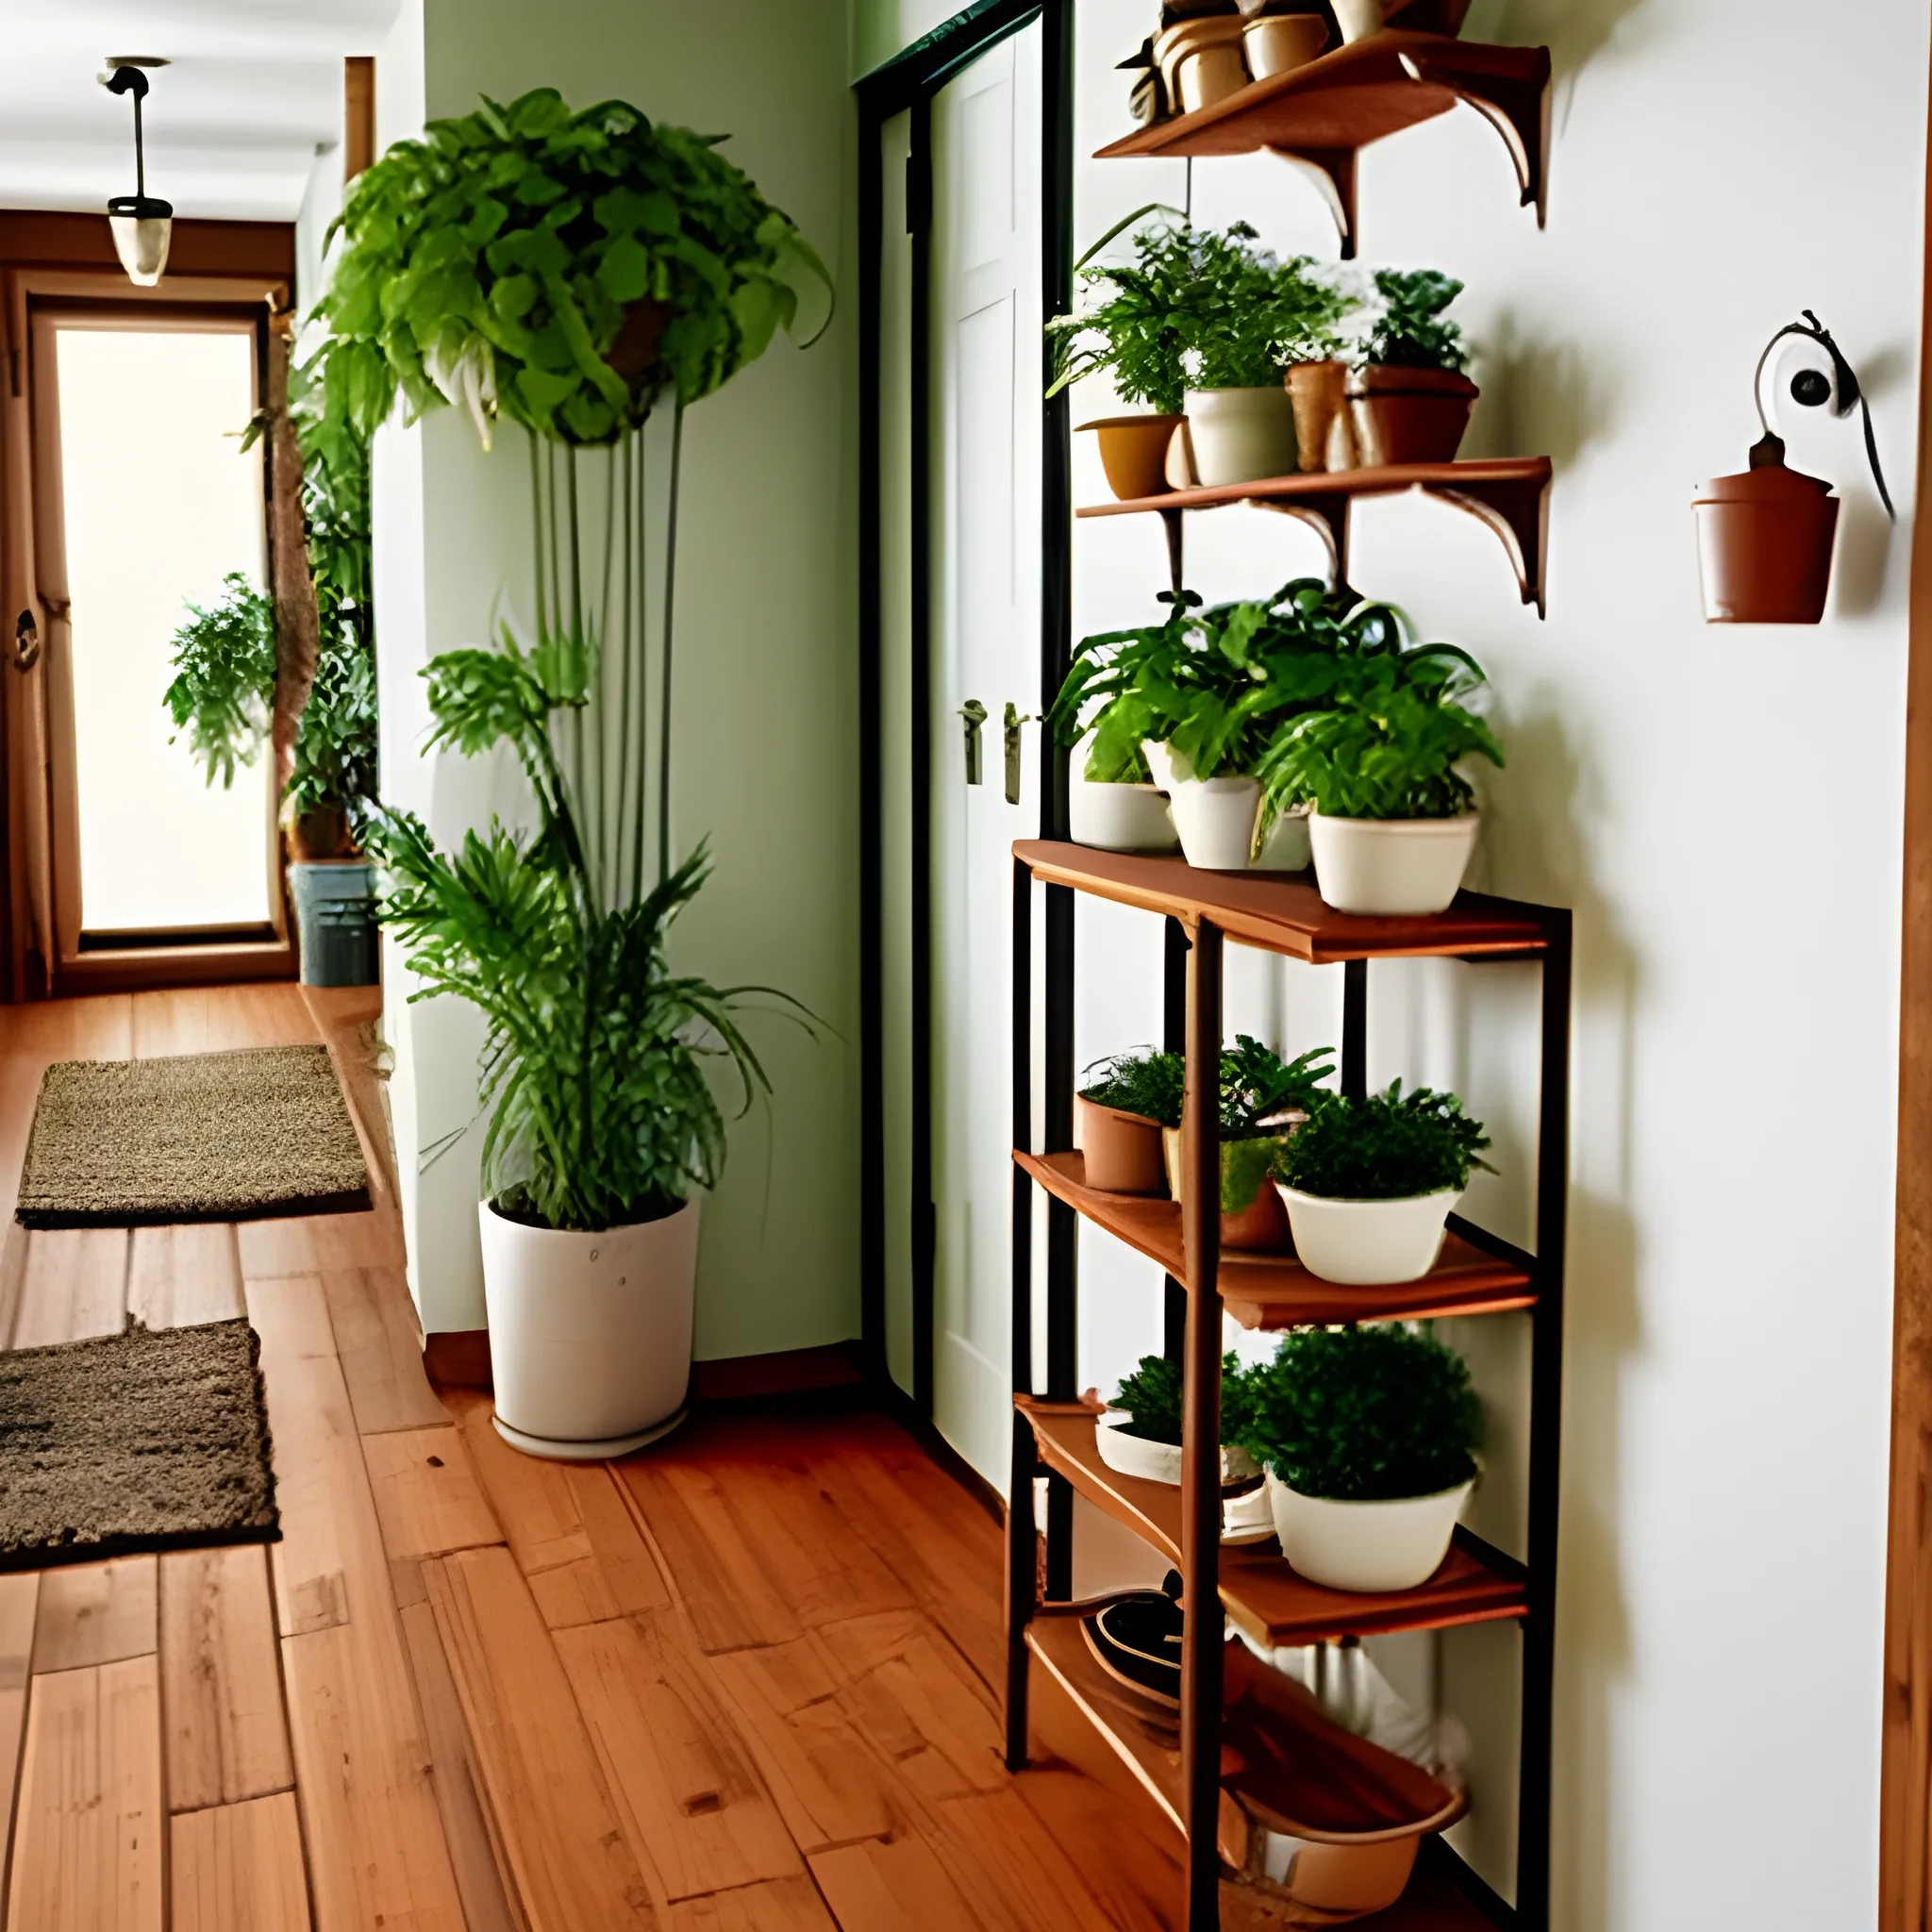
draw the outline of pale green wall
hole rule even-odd
[[[879,65],[963,9],[963,0],[849,0],[851,73],[855,78]]]
[[[717,874],[678,931],[675,962],[723,983],[767,982],[798,996],[837,1031],[815,1044],[774,1020],[753,1024],[777,1093],[768,1117],[756,1111],[734,1130],[730,1170],[704,1213],[696,1352],[708,1358],[807,1346],[857,1335],[858,1236],[856,269],[851,251],[855,140],[844,0],[736,0],[697,9],[662,0],[423,0],[424,104],[431,119],[549,84],[576,106],[621,95],[655,117],[733,137],[724,150],[798,222],[835,271],[842,300],[831,332],[808,354],[782,339],[762,360],[688,414],[679,561],[675,824],[680,846],[709,834]],[[399,626],[385,636],[386,790],[426,811],[440,838],[509,798],[493,774],[422,758],[411,685],[424,656],[481,638],[497,591],[528,608],[527,469],[522,432],[506,427],[489,457],[452,411],[412,431],[389,430],[378,458],[377,533],[422,556],[420,620],[404,603],[408,570],[398,568]],[[473,1145],[435,1164],[414,1191],[411,1264],[427,1327],[477,1325]],[[394,989],[390,1016],[399,1060],[398,1135],[423,1147],[460,1121],[472,1087],[456,1016],[402,1013]]]

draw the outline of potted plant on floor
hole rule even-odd
[[[1404,1095],[1399,1079],[1382,1093],[1354,1099],[1326,1094],[1275,1161],[1276,1189],[1288,1211],[1297,1256],[1313,1274],[1343,1284],[1384,1285],[1419,1279],[1434,1266],[1444,1238],[1446,1220],[1461,1197],[1473,1168],[1491,1171],[1478,1156],[1491,1145],[1481,1124],[1464,1115],[1457,1096],[1420,1089]]]
[[[1284,1338],[1274,1359],[1250,1372],[1251,1418],[1244,1444],[1267,1469],[1269,1491],[1284,1556],[1295,1572],[1325,1588],[1390,1593],[1417,1588],[1440,1568],[1477,1472],[1475,1455],[1483,1440],[1483,1412],[1462,1359],[1430,1335],[1396,1325],[1298,1330]]]
[[[1369,466],[1454,461],[1479,391],[1464,372],[1469,356],[1459,325],[1442,314],[1463,290],[1463,283],[1435,272],[1379,270],[1373,279],[1382,306],[1375,317],[1351,387],[1362,461]]]
[[[1149,1355],[1121,1382],[1112,1402],[1096,1420],[1096,1448],[1103,1462],[1120,1474],[1174,1486],[1182,1480],[1184,1389],[1178,1367],[1165,1357]],[[1224,1485],[1250,1482],[1260,1474],[1259,1467],[1241,1443],[1253,1426],[1247,1374],[1234,1353],[1224,1357],[1221,1388],[1221,1480]]]
[[[450,403],[467,409],[487,449],[500,414],[529,434],[536,612],[527,649],[506,624],[496,648],[448,652],[427,667],[436,743],[465,756],[508,744],[529,780],[537,831],[523,838],[496,826],[442,854],[412,818],[384,812],[373,836],[395,886],[387,907],[422,989],[469,999],[490,1023],[479,1079],[489,1112],[479,1213],[499,1432],[529,1452],[580,1459],[627,1452],[676,1425],[689,1378],[699,1195],[716,1180],[725,1142],[703,1063],[722,1062],[747,1106],[766,1083],[737,1019],[751,990],[671,971],[666,933],[709,874],[703,850],[672,863],[673,641],[668,614],[653,653],[656,715],[642,650],[648,558],[674,554],[684,411],[757,358],[830,283],[794,225],[705,138],[611,100],[575,113],[550,89],[505,104],[492,101],[394,147],[354,183],[340,222],[346,241],[320,312],[332,333],[321,358],[328,406],[369,433],[403,394],[414,412]],[[645,541],[644,430],[660,403],[670,417],[671,482],[649,492],[668,535]]]
[[[1437,643],[1360,652],[1338,661],[1335,678],[1322,705],[1288,722],[1271,742],[1257,768],[1276,809],[1291,799],[1311,805],[1308,827],[1318,886],[1324,902],[1343,912],[1393,916],[1440,913],[1454,900],[1474,848],[1479,823],[1473,788],[1458,767],[1474,757],[1501,767],[1505,755],[1487,724],[1460,702],[1483,682],[1479,665],[1456,646]]]

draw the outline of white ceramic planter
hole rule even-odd
[[[1475,842],[1480,818],[1473,812],[1447,819],[1374,820],[1331,817],[1317,811],[1308,817],[1311,849],[1321,896],[1329,906],[1342,912],[1389,916],[1420,916],[1446,910],[1458,890]]]
[[[1160,852],[1173,851],[1179,842],[1166,799],[1157,785],[1126,782],[1096,782],[1074,776],[1069,786],[1070,834],[1074,842],[1106,850]]]
[[[1342,1284],[1389,1285],[1419,1279],[1433,1268],[1444,1239],[1446,1218],[1462,1197],[1457,1189],[1392,1200],[1339,1199],[1304,1193],[1278,1181],[1274,1184],[1288,1212],[1296,1257],[1309,1271],[1324,1279]]]
[[[1250,864],[1262,793],[1259,781],[1251,777],[1179,778],[1174,777],[1169,793],[1174,821],[1187,862],[1197,869],[1245,870]]]
[[[1262,388],[1187,391],[1184,405],[1195,476],[1205,486],[1235,484],[1297,474],[1298,459],[1292,403],[1284,385]]]
[[[515,1446],[532,1454],[563,1459],[598,1459],[628,1453],[669,1432],[682,1420],[690,1375],[699,1205],[694,1199],[663,1219],[590,1234],[528,1226],[499,1216],[486,1201],[478,1208],[498,1432]]]
[[[1307,868],[1312,858],[1307,813],[1298,810],[1278,815],[1269,829],[1252,861],[1255,870],[1299,872]]]
[[[1096,1446],[1102,1461],[1121,1474],[1170,1485],[1178,1485],[1182,1479],[1182,1447],[1152,1441],[1127,1433],[1125,1425],[1132,1420],[1128,1411],[1108,1409],[1096,1418]],[[1246,1481],[1261,1472],[1245,1451],[1235,1445],[1223,1445],[1221,1452],[1221,1480],[1224,1483]]]
[[[1276,1530],[1286,1560],[1301,1576],[1325,1587],[1362,1593],[1412,1590],[1427,1580],[1441,1564],[1473,1480],[1432,1495],[1391,1501],[1354,1502],[1304,1496],[1269,1473],[1267,1483]]]

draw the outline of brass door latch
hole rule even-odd
[[[1041,721],[1029,714],[1022,715],[1009,700],[1005,706],[1004,724],[1005,768],[1005,794],[1008,804],[1016,806],[1021,803],[1022,774],[1022,749],[1021,727],[1027,724]]]
[[[959,709],[958,715],[963,721],[965,747],[965,783],[978,786],[982,781],[980,729],[989,715],[986,707],[976,699],[969,699]]]

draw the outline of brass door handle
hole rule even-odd
[[[1010,700],[1005,706],[1004,733],[1006,777],[1005,794],[1008,804],[1016,806],[1021,803],[1022,774],[1022,748],[1021,726],[1040,720],[1031,714],[1022,715]]]
[[[16,622],[12,658],[13,668],[23,673],[32,670],[41,656],[42,642],[31,608],[22,608]]]
[[[989,714],[985,706],[977,699],[970,699],[959,708],[958,715],[963,721],[965,747],[965,783],[978,786],[982,781],[980,730]]]

